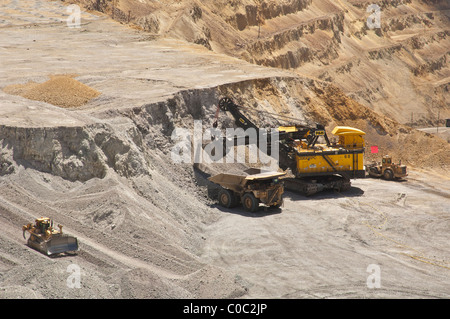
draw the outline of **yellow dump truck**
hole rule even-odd
[[[228,208],[235,207],[241,204],[248,212],[254,212],[258,210],[261,204],[267,207],[280,207],[283,202],[284,185],[281,179],[286,173],[272,172],[262,172],[250,169],[241,175],[237,174],[230,174],[222,173],[208,178],[208,180],[220,186],[218,193],[218,201],[221,206]]]

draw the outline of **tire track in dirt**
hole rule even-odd
[[[362,213],[363,218],[359,222],[366,227],[378,238],[384,240],[386,244],[383,250],[396,253],[408,258],[445,269],[450,270],[450,257],[445,249],[441,248],[438,244],[449,240],[445,230],[450,229],[450,216],[444,207],[430,205],[424,210],[414,202],[409,204],[413,198],[419,196],[418,193],[432,194],[438,197],[446,197],[447,193],[436,191],[434,185],[425,182],[415,183],[408,182],[392,184],[402,195],[403,200],[398,201],[394,196],[385,198],[374,204],[370,199],[359,199],[355,201],[346,201],[342,206]],[[402,220],[404,214],[415,214],[414,219],[409,220],[407,225]],[[388,185],[391,182],[379,181]],[[429,202],[433,204],[434,200],[429,198]],[[412,263],[410,267],[416,267]]]
[[[147,246],[145,251],[136,245],[118,237],[114,237],[82,223],[78,220],[63,213],[59,212],[48,203],[40,200],[33,195],[29,193],[19,185],[15,184],[9,186],[8,201],[4,196],[0,196],[3,203],[8,204],[18,210],[22,211],[22,215],[30,215],[28,221],[24,223],[26,216],[21,219],[23,225],[41,216],[35,216],[33,212],[46,212],[55,220],[64,225],[65,232],[75,236],[80,240],[80,246],[86,246],[111,258],[129,267],[141,267],[174,279],[179,279],[194,272],[199,268],[201,264],[192,258],[182,259],[174,255],[171,255],[154,247]],[[10,201],[16,198],[29,198],[26,206],[18,207]],[[20,224],[18,219],[15,217],[15,223]],[[107,243],[107,245],[96,244],[99,242]],[[21,227],[21,225],[16,225],[16,227]],[[170,260],[170,263],[164,261]]]
[[[331,196],[324,194],[311,198],[287,194],[281,213],[272,214],[261,211],[253,215],[247,213],[240,209],[228,210],[217,209],[222,216],[206,233],[207,240],[204,255],[211,264],[231,270],[248,290],[248,297],[293,298],[351,298],[355,296],[365,298],[440,298],[448,296],[444,279],[448,272],[445,248],[440,248],[448,236],[446,231],[448,215],[437,212],[431,215],[424,215],[418,206],[396,202],[396,192],[408,192],[409,186],[404,183],[396,184],[391,196],[386,196],[384,185],[389,183],[373,179],[367,179],[355,183],[354,187],[361,187],[362,191],[353,196]],[[366,282],[369,275],[367,268],[371,264],[380,265],[382,272],[382,287],[378,289],[369,289]],[[436,242],[431,249],[424,249],[428,231],[432,233]],[[412,223],[407,221],[410,214],[416,215]],[[418,195],[424,198],[428,196],[426,192]],[[434,282],[434,289],[429,286],[430,281]]]

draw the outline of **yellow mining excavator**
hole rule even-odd
[[[327,133],[323,125],[318,124],[314,126],[298,125],[281,126],[275,129],[278,133],[274,135],[266,129],[262,130],[241,113],[239,109],[247,109],[236,104],[229,98],[225,97],[219,100],[214,127],[217,127],[217,122],[219,111],[227,111],[234,117],[236,125],[245,130],[252,128],[257,131],[256,135],[258,138],[256,142],[259,148],[261,142],[265,142],[267,154],[271,156],[278,156],[278,166],[283,170],[290,169],[294,177],[283,177],[284,184],[286,189],[300,192],[306,195],[311,195],[326,189],[331,189],[339,191],[344,191],[350,188],[350,179],[366,177],[363,162],[365,132],[355,128],[343,126],[336,126],[331,133],[337,137],[333,142],[328,138]],[[275,135],[277,139],[279,154],[271,154],[271,146]],[[249,139],[244,136],[244,144],[248,145]],[[238,140],[243,138],[236,137],[234,142],[239,144]],[[319,143],[321,137],[323,142]]]
[[[30,236],[27,242],[28,246],[35,249],[40,252],[49,256],[61,253],[78,251],[78,239],[67,234],[63,234],[61,225],[58,225],[59,230],[53,228],[53,221],[47,217],[43,217],[35,220],[35,224],[30,223],[22,227],[24,239],[26,239],[25,232],[29,232]]]

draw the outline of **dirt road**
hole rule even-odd
[[[208,228],[206,245],[203,257],[213,264],[235,272],[237,277],[248,289],[250,298],[446,298],[450,296],[450,256],[448,247],[450,220],[450,198],[448,185],[436,184],[425,175],[413,172],[408,180],[400,182],[391,182],[373,179],[354,180],[352,189],[346,194],[326,193],[309,198],[287,192],[285,203],[281,210],[262,212],[253,215],[241,210],[222,210],[224,215],[219,221]],[[366,282],[371,279],[373,265],[379,266],[380,288],[372,288]]]

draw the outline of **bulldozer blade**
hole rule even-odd
[[[60,253],[69,252],[78,250],[78,243],[77,238],[71,236],[65,235],[54,237],[45,244],[45,249],[44,253],[48,255],[52,255]]]

